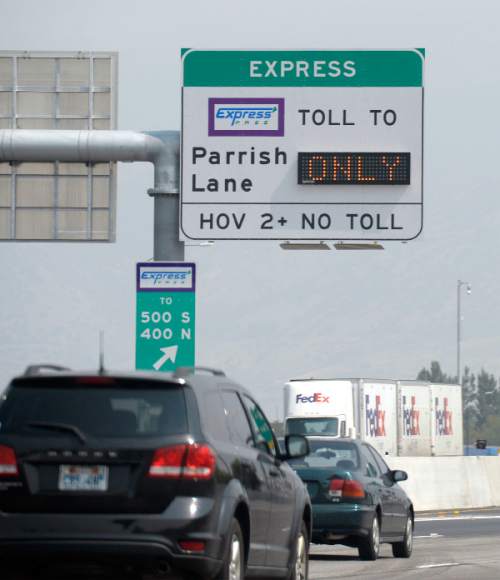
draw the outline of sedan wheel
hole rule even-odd
[[[413,519],[410,514],[408,514],[405,529],[404,537],[402,542],[392,543],[392,550],[394,557],[404,558],[408,558],[411,556],[413,547]]]
[[[380,549],[380,526],[377,514],[375,514],[373,520],[371,528],[367,537],[359,540],[358,550],[360,559],[365,560],[376,560],[378,557]]]

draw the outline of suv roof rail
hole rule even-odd
[[[174,373],[174,377],[179,378],[183,378],[198,372],[204,372],[212,374],[215,376],[226,376],[222,370],[209,367],[201,366],[197,366],[193,367],[178,367]]]
[[[62,366],[53,364],[47,364],[43,363],[41,364],[36,364],[27,366],[24,372],[24,376],[34,376],[39,374],[43,374],[44,371],[51,371],[62,372],[71,370],[67,367]]]

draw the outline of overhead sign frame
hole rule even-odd
[[[361,50],[248,50],[187,50],[183,52],[182,126],[181,139],[181,240],[273,240],[406,241],[416,238],[423,229],[423,158],[424,50]],[[299,159],[308,155],[310,165],[299,167]],[[310,174],[300,176],[299,169],[308,170]]]
[[[50,51],[0,51],[0,129],[59,130],[113,130],[117,128],[118,52]],[[116,162],[103,162],[91,164],[54,161],[47,162],[0,163],[0,242],[36,241],[51,242],[114,242],[116,235]]]

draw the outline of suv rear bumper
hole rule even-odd
[[[2,560],[6,559],[17,562],[16,568],[22,567],[24,563],[38,565],[39,561],[50,562],[71,560],[76,567],[79,561],[87,563],[93,561],[110,563],[114,562],[118,565],[133,564],[146,569],[161,564],[176,572],[183,573],[188,577],[197,576],[204,578],[211,578],[216,575],[222,565],[221,561],[206,554],[200,555],[181,553],[175,550],[159,538],[154,538],[138,540],[114,539],[100,539],[96,537],[92,539],[33,539],[29,540],[17,539],[0,541],[0,556]]]
[[[116,561],[122,564],[130,561],[140,566],[158,562],[167,563],[170,568],[206,578],[214,576],[221,567],[226,538],[217,532],[219,528],[217,514],[213,499],[176,497],[163,514],[66,514],[10,513],[0,512],[0,560],[17,558],[18,562],[30,562],[30,558],[57,561],[53,556],[82,560],[96,560]],[[205,549],[202,554],[183,551],[179,545],[180,540],[193,540],[205,542]],[[197,508],[189,513],[189,507],[194,501]]]

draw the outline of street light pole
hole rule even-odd
[[[460,358],[461,342],[461,290],[462,286],[466,286],[467,294],[471,294],[471,287],[470,283],[459,280],[457,282],[457,383],[461,386],[462,400],[462,405],[463,423],[465,426],[465,444],[469,445],[469,423],[468,416],[466,419],[466,409],[464,392],[461,380],[461,362]],[[468,446],[467,448],[466,455],[468,455]]]
[[[461,325],[461,290],[462,286],[466,286],[467,294],[471,294],[471,287],[470,283],[464,281],[458,280],[457,283],[457,383],[461,385]]]

